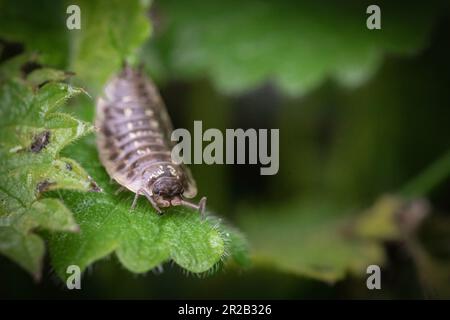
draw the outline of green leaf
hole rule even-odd
[[[66,18],[67,18],[65,1],[52,1],[46,0],[42,1],[24,0],[14,1],[0,0],[0,38],[13,42],[19,42],[24,44],[26,50],[39,52],[41,55],[41,62],[45,64],[50,64],[55,67],[62,68],[66,66],[68,61],[69,41],[69,33],[66,27]]]
[[[307,92],[329,78],[334,78],[347,85],[357,85],[371,76],[381,63],[385,54],[411,54],[422,47],[432,26],[433,19],[440,8],[440,1],[434,1],[435,5],[424,6],[419,3],[408,3],[407,7],[396,1],[378,1],[381,11],[382,30],[368,30],[366,26],[366,10],[372,1],[319,2],[315,1],[220,1],[196,0],[187,2],[167,0],[158,3],[156,15],[161,23],[160,30],[156,30],[156,37],[149,42],[143,55],[151,73],[161,78],[168,77],[183,78],[209,76],[218,88],[225,92],[235,93],[250,89],[271,80],[288,93],[297,95]]]
[[[447,151],[446,153],[433,163],[425,170],[419,175],[411,181],[401,190],[401,194],[407,197],[420,197],[429,194],[431,190],[444,181],[450,177],[450,151]]]
[[[148,6],[143,1],[135,0],[131,1],[109,0],[94,1],[84,0],[70,1],[70,3],[79,5],[82,15],[81,30],[73,32],[71,39],[72,44],[70,69],[77,73],[83,84],[87,85],[94,93],[98,92],[110,76],[118,71],[125,60],[133,62],[135,52],[150,34],[150,25],[147,16]]]
[[[282,271],[298,275],[312,277],[324,281],[332,283],[341,279],[349,272],[360,276],[365,274],[367,266],[371,264],[381,264],[384,260],[384,253],[380,243],[370,238],[364,238],[356,235],[354,229],[355,217],[346,215],[340,216],[335,213],[343,210],[322,202],[317,202],[287,205],[272,209],[261,209],[243,216],[241,223],[242,227],[252,244],[255,263],[270,265]]]
[[[58,113],[57,109],[63,105],[66,100],[83,92],[82,90],[61,82],[52,82],[60,79],[58,71],[46,73],[58,77],[46,79],[46,83],[40,87],[26,79],[42,79],[42,70],[39,77],[33,72],[24,80],[25,75],[18,77],[20,62],[24,57],[19,57],[1,69],[0,92],[0,252],[12,259],[39,279],[44,251],[44,244],[42,239],[34,233],[38,229],[45,229],[53,231],[77,231],[78,228],[69,210],[57,199],[43,198],[43,193],[50,190],[67,189],[82,191],[92,190],[95,183],[78,163],[71,159],[58,156],[59,152],[70,143],[91,131],[91,126],[66,114]]]
[[[77,74],[76,81],[88,87],[89,91],[97,93],[108,77],[117,71],[125,60],[133,60],[137,49],[150,34],[150,26],[147,16],[148,4],[143,1],[135,0],[128,1],[110,0],[89,1],[85,0],[67,1],[56,1],[47,0],[41,1],[24,0],[18,1],[0,2],[0,37],[8,41],[20,42],[24,44],[26,49],[40,52],[42,63],[52,66],[71,70]],[[78,5],[81,12],[81,30],[68,30],[66,26],[66,19],[70,16],[66,12],[68,5]]]
[[[171,259],[181,267],[192,273],[202,273],[211,269],[229,255],[239,264],[245,265],[248,260],[245,242],[241,235],[212,217],[202,220],[198,212],[185,208],[175,207],[167,210],[160,217],[145,199],[141,199],[134,210],[130,209],[134,194],[127,192],[115,195],[118,185],[112,182],[99,162],[93,138],[88,138],[70,149],[70,154],[77,158],[89,171],[105,190],[102,194],[81,194],[73,192],[60,192],[66,203],[73,212],[81,231],[76,234],[52,234],[49,241],[52,263],[56,271],[63,279],[66,275],[66,270],[69,265],[78,265],[82,270],[95,261],[114,252],[121,263],[129,270],[136,273],[142,273],[159,266]]]

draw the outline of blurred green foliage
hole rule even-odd
[[[123,1],[117,0],[103,1],[35,1],[31,0],[9,1],[1,0],[0,5],[0,36],[4,40],[24,43],[26,49],[36,51],[40,54],[40,62],[59,68],[64,68],[76,73],[79,84],[84,85],[90,93],[97,94],[101,89],[106,80],[118,70],[126,59],[133,60],[135,51],[150,34],[150,24],[145,13],[149,5],[143,1]],[[65,27],[68,16],[65,9],[70,5],[78,5],[81,9],[81,30],[69,30]]]
[[[280,128],[280,171],[275,177],[261,177],[252,166],[191,166],[200,191],[208,196],[209,207],[225,214],[244,231],[250,244],[254,268],[241,275],[235,270],[206,279],[184,278],[169,269],[159,277],[131,278],[113,259],[100,262],[94,274],[86,277],[85,297],[170,297],[174,298],[217,297],[295,298],[300,297],[376,297],[389,298],[450,297],[449,277],[450,249],[449,189],[450,98],[447,92],[450,84],[449,7],[445,1],[417,2],[378,1],[382,11],[382,30],[370,31],[365,27],[367,1],[324,2],[310,1],[168,1],[154,1],[149,13],[146,4],[111,2],[110,8],[81,2],[87,17],[82,30],[69,33],[64,27],[65,5],[42,4],[36,17],[16,4],[1,2],[0,38],[24,43],[27,49],[40,50],[44,63],[74,71],[87,91],[95,95],[109,74],[116,72],[125,57],[134,62],[144,61],[146,70],[157,80],[176,127],[191,128],[193,120],[203,120],[204,128]],[[383,291],[370,293],[365,286],[365,267],[371,263],[383,264]],[[239,233],[230,232],[237,241],[224,242],[225,254],[231,255],[238,264],[248,264],[246,245]],[[5,282],[13,295],[70,295],[47,287],[42,292],[23,281]],[[67,153],[88,168],[97,164],[92,154],[92,141],[86,140]],[[67,106],[65,110],[92,122],[93,101],[83,98]],[[83,265],[121,247],[118,237],[107,244],[101,254],[82,256]],[[65,191],[66,204],[76,213],[81,195]],[[145,271],[151,264],[132,263],[116,251],[118,257],[130,270]],[[83,242],[76,236],[66,236],[69,247],[75,248],[77,243],[91,243],[108,233],[96,235],[92,228],[92,242]],[[416,197],[427,198],[431,208],[423,211],[409,210],[422,200]],[[101,211],[92,216],[85,216],[81,222],[89,226],[101,218]],[[153,36],[144,43],[150,28],[141,20],[145,13],[151,18]],[[96,179],[105,180],[104,172],[94,169]],[[152,253],[132,247],[128,253]],[[308,278],[335,284],[332,288]],[[109,209],[111,199],[108,191],[104,198]],[[151,234],[151,224],[139,231]],[[217,253],[207,266],[211,265],[222,255]],[[119,203],[124,221],[128,215]],[[14,290],[20,284],[27,294]],[[124,279],[119,283],[109,284],[115,278]],[[126,196],[120,196],[117,201],[125,202]]]
[[[271,80],[287,93],[293,95],[304,94],[315,88],[328,78],[333,78],[347,85],[354,86],[369,78],[378,68],[386,54],[411,54],[422,47],[436,15],[441,5],[440,1],[432,1],[425,7],[418,2],[409,3],[406,9],[402,4],[379,0],[376,4],[383,8],[382,31],[371,32],[365,27],[366,9],[373,2],[354,0],[341,2],[329,1],[325,3],[314,1],[263,1],[253,0],[244,2],[235,0],[225,2],[202,0],[190,1],[189,6],[179,0],[158,1],[155,6],[156,37],[147,44],[143,57],[151,73],[160,78],[187,79],[206,76],[212,80],[219,90],[229,93],[241,93]]]
[[[345,277],[348,272],[353,272],[358,275],[364,274],[368,265],[375,264],[381,265],[384,261],[383,249],[377,241],[355,237],[351,217],[339,218],[340,209],[322,202],[315,201],[309,204],[302,202],[298,204],[284,205],[269,209],[257,208],[253,211],[243,209],[242,212],[249,211],[249,214],[243,215],[241,223],[248,236],[252,241],[254,258],[260,263],[268,264],[286,272],[291,272],[298,275],[307,276],[333,283]]]

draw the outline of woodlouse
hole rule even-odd
[[[157,212],[161,213],[161,208],[182,205],[197,209],[203,214],[207,198],[203,197],[197,205],[184,199],[193,198],[197,193],[196,185],[188,168],[184,164],[178,165],[171,160],[171,150],[173,146],[170,136],[173,129],[168,113],[156,87],[149,78],[144,75],[142,71],[125,65],[121,72],[110,80],[105,87],[103,95],[97,101],[96,109],[97,145],[101,162],[110,176],[123,187],[135,193],[135,197],[131,207],[134,208],[140,195],[144,195],[149,201]]]

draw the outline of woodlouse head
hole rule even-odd
[[[152,186],[152,193],[157,196],[168,199],[181,195],[184,191],[183,185],[182,184],[177,178],[173,177],[160,177]]]

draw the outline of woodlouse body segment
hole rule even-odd
[[[101,162],[110,176],[122,186],[136,194],[132,207],[134,207],[139,196],[144,195],[158,212],[165,207],[181,205],[197,209],[203,214],[207,198],[202,198],[198,205],[192,203],[184,199],[195,197],[197,191],[195,183],[189,170],[186,166],[173,163],[171,156],[172,143],[170,137],[172,130],[172,125],[164,104],[154,84],[138,70],[125,66],[122,71],[108,82],[104,90],[104,94],[98,99],[96,107],[97,146]]]

